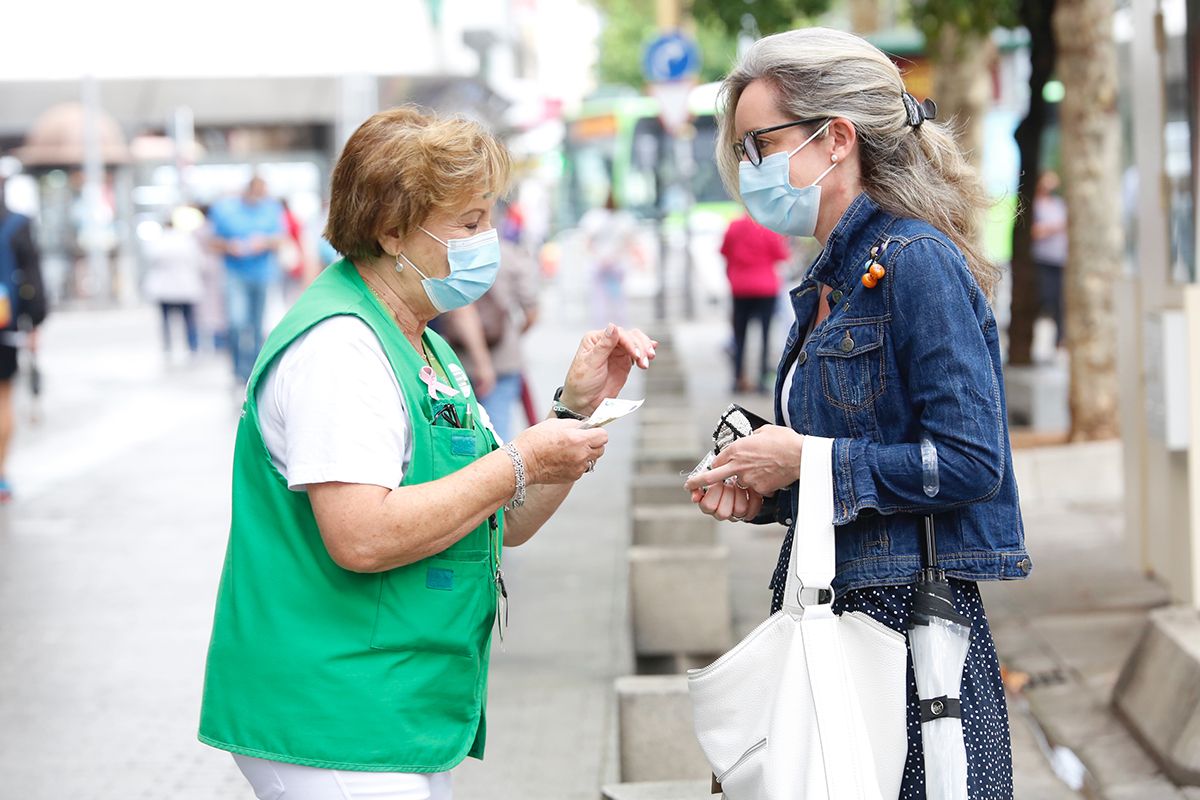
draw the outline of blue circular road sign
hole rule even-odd
[[[644,51],[642,64],[644,76],[648,82],[664,82],[680,80],[695,75],[700,70],[700,52],[696,42],[680,33],[672,32],[660,36],[651,42]]]

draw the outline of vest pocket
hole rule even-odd
[[[373,649],[437,652],[474,659],[480,653],[494,614],[490,598],[494,595],[493,581],[488,553],[484,550],[463,550],[443,553],[382,575],[377,616],[371,642]]]
[[[829,403],[844,410],[857,411],[869,405],[883,393],[884,387],[883,359],[884,355],[882,324],[844,326],[829,330],[823,336],[815,352],[818,356],[824,397]]]

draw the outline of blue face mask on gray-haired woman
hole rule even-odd
[[[754,137],[759,131],[750,132],[742,144],[747,159],[739,164],[739,192],[750,216],[761,225],[780,234],[810,237],[815,233],[820,205],[820,181],[836,166],[836,162],[819,175],[813,183],[802,188],[795,188],[790,181],[790,159],[797,153],[827,130],[833,120],[828,120],[792,151],[782,151],[763,158],[755,159],[758,154],[758,146]]]

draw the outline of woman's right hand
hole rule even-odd
[[[692,490],[691,495],[692,502],[698,506],[702,512],[721,521],[742,522],[756,518],[763,507],[764,497],[751,489],[740,489],[731,481],[708,486],[706,490],[698,489]]]
[[[609,435],[601,428],[583,429],[581,421],[573,420],[551,419],[530,427],[516,437],[513,442],[520,453],[525,464],[527,484],[561,484],[572,483],[594,468],[596,462],[603,456]]]

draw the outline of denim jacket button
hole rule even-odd
[[[847,333],[840,343],[840,348],[843,352],[848,353],[854,349],[855,343],[852,337]]]
[[[840,302],[843,296],[842,291],[838,290],[834,290],[830,296],[833,303],[835,304]]]
[[[1024,558],[1019,560],[1016,565],[1023,573],[1028,574],[1030,571],[1031,565],[1029,559]]]
[[[806,362],[808,357],[806,352],[808,351],[802,350],[799,354],[797,358],[797,366],[803,366]]]
[[[785,525],[790,526],[794,523],[794,519],[790,517],[788,517],[785,521]]]

